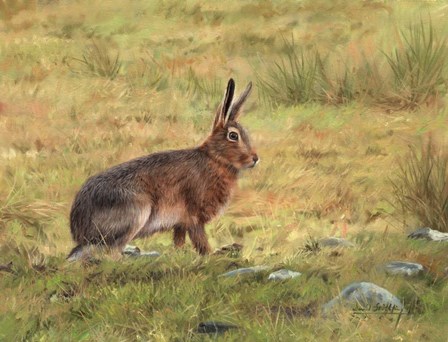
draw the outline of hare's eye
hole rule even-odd
[[[237,133],[232,131],[233,132],[229,132],[228,135],[229,140],[234,141],[238,141],[238,135]]]

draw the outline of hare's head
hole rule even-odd
[[[232,166],[238,170],[253,167],[258,163],[259,159],[255,151],[251,145],[249,137],[245,129],[238,123],[238,119],[241,113],[242,106],[250,93],[253,83],[249,83],[244,91],[236,101],[232,102],[234,93],[235,85],[233,79],[230,79],[222,102],[219,106],[216,113],[211,135],[207,139],[204,143],[212,156],[213,157],[228,165]]]

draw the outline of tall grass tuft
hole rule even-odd
[[[329,63],[318,55],[318,74],[316,78],[317,87],[316,90],[318,99],[322,102],[334,104],[342,104],[350,102],[359,94],[356,89],[357,85],[356,75],[354,68],[350,68],[349,64],[344,64],[342,72],[330,72]],[[334,64],[330,66],[334,68]]]
[[[121,68],[121,62],[118,51],[114,57],[105,43],[92,40],[91,45],[85,48],[81,59],[71,58],[78,63],[81,68],[76,69],[71,66],[73,71],[79,71],[98,76],[107,78],[112,80],[116,78]]]
[[[384,54],[393,73],[395,95],[406,108],[414,108],[426,102],[432,97],[446,92],[447,88],[447,81],[444,75],[447,63],[446,60],[448,52],[447,38],[439,38],[436,34],[431,21],[426,25],[422,19],[419,24],[410,26],[407,31],[401,31],[402,47],[394,50],[391,54]]]
[[[409,154],[404,159],[399,162],[399,167],[396,179],[392,179],[393,193],[395,201],[393,204],[397,210],[401,210],[414,216],[424,225],[444,232],[448,232],[448,154],[444,153],[430,141],[419,150],[415,146],[410,148]]]
[[[202,100],[206,101],[209,108],[214,107],[220,101],[223,94],[221,80],[217,78],[208,79],[203,77],[198,76],[196,72],[190,67],[187,74],[187,91],[190,95]]]
[[[168,80],[166,74],[159,63],[151,57],[147,58],[143,57],[134,62],[130,67],[127,72],[127,79],[129,83],[132,87],[142,87],[146,89],[153,89],[160,90],[166,88]]]
[[[267,65],[267,71],[263,74],[257,73],[258,85],[263,99],[274,105],[294,105],[311,101],[315,98],[315,84],[319,68],[320,57],[318,52],[309,54],[304,52],[301,48],[297,47],[292,37],[291,41],[284,39],[285,56],[271,65]]]
[[[23,226],[32,228],[36,230],[39,236],[46,237],[45,233],[42,229],[43,224],[52,218],[54,213],[62,208],[61,204],[55,203],[50,204],[42,201],[33,202],[25,199],[24,192],[13,187],[12,190],[5,196],[0,197],[0,234],[4,230],[9,222],[16,221],[20,222]]]
[[[320,102],[337,105],[342,104],[347,104],[355,100],[369,100],[373,101],[381,93],[382,87],[382,81],[376,64],[371,62],[364,57],[363,63],[356,66],[348,60],[339,66],[328,58],[322,59],[318,54],[318,73],[316,81],[316,99]]]

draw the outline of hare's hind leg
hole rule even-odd
[[[182,247],[185,243],[186,233],[186,229],[184,226],[180,225],[175,225],[173,231],[173,239],[175,247],[178,248]]]
[[[95,216],[94,226],[99,228],[97,235],[101,234],[98,245],[103,245],[111,251],[113,250],[121,253],[127,244],[139,235],[142,231],[151,213],[151,207],[132,203],[131,202],[128,206],[111,208],[107,211],[100,212]]]
[[[210,248],[207,237],[206,236],[204,225],[198,225],[188,229],[188,233],[191,241],[194,247],[197,251],[199,254],[204,255],[209,254],[211,249]]]

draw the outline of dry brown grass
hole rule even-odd
[[[3,197],[0,214],[2,232],[0,266],[12,263],[11,273],[1,275],[0,338],[98,340],[111,339],[188,340],[196,337],[191,333],[199,321],[213,318],[241,324],[246,334],[229,336],[238,340],[292,340],[309,339],[370,340],[438,338],[446,316],[445,247],[406,240],[402,216],[388,203],[394,190],[388,179],[397,174],[397,159],[406,155],[408,145],[417,143],[419,136],[438,130],[446,132],[446,110],[441,106],[423,105],[412,112],[385,104],[390,111],[371,105],[366,96],[355,96],[355,102],[339,91],[344,77],[363,78],[366,59],[380,79],[391,76],[375,54],[379,51],[393,51],[398,35],[393,33],[418,11],[426,7],[434,18],[445,15],[448,9],[439,3],[387,4],[372,2],[324,1],[202,2],[194,1],[136,2],[131,7],[100,1],[36,3],[38,7],[16,12],[0,24],[0,190]],[[65,265],[64,257],[73,246],[68,227],[68,212],[74,195],[86,178],[115,164],[155,151],[198,145],[209,131],[215,107],[228,77],[235,77],[239,89],[264,65],[284,57],[283,38],[293,35],[305,53],[318,48],[323,57],[332,52],[325,71],[329,74],[325,101],[273,108],[254,96],[250,99],[241,122],[249,131],[262,162],[256,168],[243,173],[234,198],[225,214],[207,227],[212,247],[238,242],[245,246],[236,257],[199,258],[189,250],[174,251],[169,233],[138,242],[143,249],[157,249],[165,254],[159,259],[149,261],[105,260],[98,266]],[[357,319],[345,315],[337,322],[322,320],[318,315],[306,318],[299,315],[306,308],[321,305],[348,283],[362,279],[372,281],[389,289],[410,303],[418,303],[418,316],[406,316],[397,324],[370,316]],[[107,47],[112,63],[119,50],[121,67],[113,79],[85,73],[73,73],[66,61],[80,56],[92,38],[112,43]],[[219,282],[216,275],[235,267],[267,264],[276,269],[286,267],[305,273],[298,281],[271,284],[263,277]],[[388,277],[377,269],[387,261],[405,258],[421,261],[437,276],[414,281]],[[324,249],[315,253],[300,252],[308,239],[317,239],[329,235],[342,236],[356,243],[357,248],[337,253]],[[32,227],[36,223],[48,239],[40,239]],[[438,33],[440,19],[432,22]],[[412,225],[416,218],[407,217],[407,224]],[[368,14],[370,21],[358,20]]]

